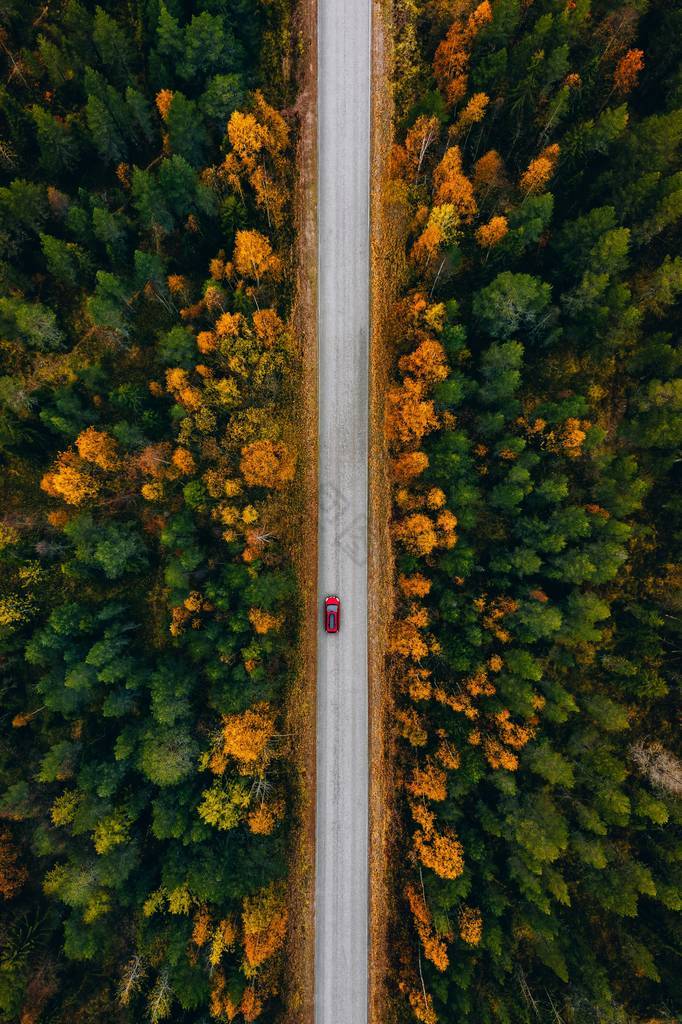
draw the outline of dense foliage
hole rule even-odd
[[[286,4],[253,0],[153,0],[41,3],[7,0],[0,5],[0,454],[2,465],[0,628],[2,727],[0,742],[0,1020],[30,1022],[253,1020],[277,1014],[285,929],[286,815],[290,785],[282,712],[296,630],[296,596],[285,527],[296,463],[289,408],[294,350],[288,329],[291,165],[290,126],[270,103],[291,104],[287,67],[289,28]]]
[[[387,434],[393,453],[395,541],[400,599],[389,651],[396,694],[405,830],[398,851],[400,885],[394,968],[402,1019],[486,1022],[619,1022],[676,1018],[680,1011],[680,814],[682,773],[676,717],[680,650],[680,392],[678,339],[682,286],[679,225],[682,214],[682,7],[664,0],[490,0],[477,5],[466,0],[396,0],[396,95],[400,124],[386,194],[394,217],[405,221],[405,286],[396,314],[397,376],[387,401]]]

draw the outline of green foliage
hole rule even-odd
[[[224,716],[267,701],[278,724],[292,667],[296,604],[283,529],[240,475],[241,446],[254,439],[281,437],[290,358],[283,327],[263,341],[254,328],[253,313],[267,309],[275,326],[288,318],[290,283],[254,296],[211,272],[231,259],[237,228],[262,232],[277,253],[291,250],[290,205],[275,231],[246,177],[239,187],[221,176],[228,118],[237,108],[251,110],[259,83],[271,101],[293,108],[294,75],[286,60],[264,72],[263,36],[287,37],[289,7],[244,0],[192,4],[69,0],[50,6],[10,1],[0,12],[0,448],[3,506],[0,530],[0,645],[3,724],[0,746],[0,1021],[68,1022],[208,1021],[212,989],[225,982],[238,1000],[254,985],[268,1021],[280,1013],[280,946],[261,970],[246,964],[241,917],[245,900],[286,875],[288,769],[215,762]],[[199,346],[198,335],[214,337],[219,316],[240,312],[243,328],[221,348]],[[258,637],[247,616],[252,607],[271,612],[276,628]],[[256,802],[277,807],[270,831],[247,820]],[[274,183],[287,198],[293,190],[284,153]],[[201,945],[191,939],[198,914],[208,914],[208,934]],[[219,946],[219,923],[235,922],[235,941]],[[268,551],[249,550],[249,535],[264,534]],[[206,793],[224,800],[209,813]]]
[[[680,323],[680,180],[682,23],[675,5],[495,1],[488,21],[476,32],[465,19],[476,6],[397,5],[398,115],[410,127],[417,113],[436,112],[441,125],[414,173],[410,145],[398,149],[391,170],[400,181],[390,200],[405,196],[407,273],[398,311],[398,369],[421,375],[416,355],[428,337],[448,358],[447,376],[434,384],[425,372],[418,383],[442,419],[414,445],[393,444],[395,457],[419,446],[429,461],[418,477],[396,487],[393,524],[399,536],[410,510],[442,529],[441,508],[457,517],[456,538],[425,552],[397,545],[398,604],[390,648],[400,750],[402,829],[395,861],[397,911],[392,966],[410,1001],[398,997],[397,1019],[522,1024],[655,1021],[680,1016],[679,803],[682,763],[673,692],[679,684],[680,365],[675,343]],[[422,259],[430,210],[453,197],[471,210],[471,225],[460,226],[457,251]],[[462,869],[453,880],[451,864],[423,852],[423,836],[431,829],[461,842]],[[428,927],[403,896],[407,883],[422,896],[448,961],[436,950]],[[488,94],[485,117],[461,126],[473,92]],[[617,69],[630,50],[643,52],[644,66],[631,81]],[[417,601],[408,582],[419,572],[431,589]],[[460,148],[461,174],[443,156],[455,143]],[[438,49],[449,30],[452,50]]]

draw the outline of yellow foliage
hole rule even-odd
[[[399,734],[410,743],[411,746],[416,747],[424,746],[427,742],[428,736],[423,720],[416,710],[412,708],[401,710],[397,710],[396,717]]]
[[[399,620],[392,623],[388,647],[389,652],[405,659],[409,659],[418,662],[429,654],[429,649],[417,626],[406,620]]]
[[[219,963],[224,952],[233,948],[236,942],[237,936],[237,930],[233,922],[229,919],[224,919],[219,922],[212,935],[208,959],[211,966],[216,967]]]
[[[279,630],[284,620],[284,615],[274,615],[261,609],[255,608],[251,608],[248,614],[249,620],[257,634],[264,635],[273,630]]]
[[[274,710],[270,704],[261,702],[242,712],[223,717],[222,732],[222,745],[224,754],[235,759],[244,765],[253,766],[264,759],[269,745],[275,734]]]
[[[63,452],[57,458],[55,467],[43,476],[40,486],[45,492],[51,496],[60,498],[68,504],[79,506],[98,497],[100,490],[100,485],[90,472],[79,467],[74,452]]]
[[[258,284],[265,276],[276,280],[280,275],[282,268],[281,260],[274,254],[270,243],[266,236],[255,230],[239,230],[236,235],[233,259],[236,270],[242,276],[254,279]]]
[[[460,910],[458,916],[459,930],[460,938],[466,943],[470,945],[479,945],[482,936],[483,924],[481,912],[476,908],[464,906]]]
[[[243,901],[242,919],[246,968],[245,972],[249,977],[259,967],[282,949],[286,937],[288,914],[282,892],[273,884],[253,895],[245,897]]]

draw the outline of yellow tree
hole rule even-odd
[[[272,884],[253,895],[245,897],[243,901],[242,919],[245,962],[245,973],[251,978],[258,968],[282,949],[285,942],[288,918],[288,914],[283,893],[281,889]]]
[[[278,279],[282,270],[281,260],[273,252],[271,244],[266,236],[255,230],[239,230],[236,235],[233,259],[234,265],[237,271],[241,276],[255,280],[259,287],[262,278]]]

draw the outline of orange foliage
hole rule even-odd
[[[455,748],[451,747],[446,738],[446,735],[443,731],[436,753],[436,757],[443,767],[449,770],[455,770],[459,768],[461,763],[461,757],[459,753]]]
[[[413,451],[404,453],[393,460],[392,465],[393,475],[395,480],[400,483],[407,483],[415,478],[425,471],[429,463],[428,457],[423,451]]]
[[[203,354],[207,354],[216,350],[216,335],[211,331],[201,331],[197,334],[196,341],[198,350]]]
[[[187,371],[181,368],[171,368],[166,371],[166,384],[167,388],[173,395],[177,402],[191,410],[196,410],[202,405],[202,394],[201,390],[191,385],[189,381],[189,375]]]
[[[640,49],[630,49],[619,61],[614,72],[613,80],[615,89],[623,95],[628,93],[637,86],[639,73],[644,69],[644,52]]]
[[[475,908],[465,906],[460,909],[458,916],[459,930],[460,938],[466,943],[470,945],[479,945],[482,935],[483,925],[481,911]]]
[[[118,453],[118,448],[116,440],[104,431],[97,431],[93,426],[79,434],[75,443],[81,458],[95,464],[104,470],[116,470],[120,464]]]
[[[502,188],[506,183],[506,176],[502,159],[496,150],[490,150],[475,162],[473,184],[476,191],[493,188]]]
[[[406,784],[406,788],[413,797],[420,797],[439,802],[447,798],[446,773],[431,761],[427,761],[424,769],[417,766],[413,769],[410,781]]]
[[[437,428],[439,424],[433,401],[425,398],[423,383],[408,376],[401,385],[391,387],[387,396],[385,417],[386,421],[385,427],[389,441],[397,441],[403,444],[413,443],[418,444],[426,434]]]
[[[508,234],[508,220],[504,215],[493,216],[488,223],[479,227],[475,234],[477,243],[482,247],[489,248],[498,244]]]
[[[240,1008],[244,1021],[248,1023],[256,1020],[262,1011],[263,1005],[262,1001],[256,992],[253,986],[246,989],[243,993]]]
[[[283,442],[274,442],[267,439],[252,442],[242,448],[242,455],[240,463],[241,472],[247,484],[251,486],[259,486],[277,490],[281,490],[294,478],[296,461],[295,456]]]
[[[399,368],[402,374],[410,374],[417,379],[430,384],[444,380],[448,374],[447,358],[443,346],[436,340],[428,337],[423,339],[417,347],[409,354],[401,357],[399,361]]]
[[[145,446],[137,457],[137,464],[140,470],[145,476],[149,476],[155,479],[161,479],[167,474],[170,457],[170,446],[166,443]]]
[[[519,187],[526,195],[540,192],[546,185],[555,170],[560,150],[558,144],[552,144],[544,149],[538,157],[531,161],[527,169],[520,178]]]
[[[452,24],[445,38],[438,46],[434,59],[434,73],[438,84],[448,103],[455,104],[463,98],[467,89],[467,71],[469,60],[469,49],[477,33],[484,25],[492,20],[492,9],[488,0],[484,0],[467,19],[456,19]]]
[[[429,517],[421,513],[413,513],[394,525],[394,533],[397,539],[401,541],[407,550],[412,554],[422,556],[430,554],[438,545],[438,535],[433,520]]]
[[[592,425],[587,421],[581,421],[576,418],[570,418],[565,421],[560,436],[559,443],[564,452],[571,458],[578,458],[582,453],[582,446],[586,438],[586,430]]]
[[[466,105],[459,114],[453,129],[453,133],[460,133],[469,128],[474,124],[480,122],[485,115],[489,102],[489,98],[487,94],[482,91],[473,95]]]
[[[243,901],[242,921],[244,936],[244,950],[248,975],[282,949],[286,936],[288,914],[283,895],[273,884],[261,890],[253,896],[246,896]]]
[[[268,141],[268,132],[266,126],[259,124],[253,113],[244,113],[235,109],[230,118],[227,127],[227,136],[233,151],[245,170],[251,171],[255,169],[258,156]]]
[[[432,684],[430,680],[431,673],[426,669],[412,666],[405,671],[403,679],[403,684],[410,697],[414,701],[427,700],[431,698],[432,694]]]
[[[183,475],[190,475],[196,471],[196,464],[192,455],[187,449],[182,448],[178,448],[173,452],[172,459],[172,465]]]
[[[226,980],[223,974],[219,972],[214,972],[212,976],[212,985],[210,997],[209,1012],[214,1019],[225,1020],[229,1022],[233,1021],[240,1009],[239,1004],[233,1003],[231,997],[226,991]]]
[[[518,758],[502,744],[497,740],[487,736],[483,741],[483,748],[486,759],[491,768],[496,769],[503,768],[509,771],[515,771],[518,767]]]
[[[275,311],[271,309],[259,310],[253,314],[253,326],[257,336],[264,344],[266,348],[270,348],[277,343],[284,330],[284,325],[282,321]]]
[[[405,659],[409,659],[418,662],[428,655],[429,650],[426,642],[415,624],[407,620],[397,620],[392,623],[388,647],[389,652]]]
[[[415,122],[408,132],[405,143],[406,161],[417,176],[420,171],[426,155],[431,147],[438,139],[440,131],[440,125],[438,119],[434,116],[421,115]]]
[[[277,825],[284,817],[286,808],[284,801],[279,799],[268,802],[263,802],[255,809],[249,812],[247,816],[247,822],[249,829],[253,834],[262,835],[268,835],[272,833]]]
[[[12,842],[11,832],[3,828],[0,832],[0,896],[7,900],[12,899],[21,889],[28,877],[28,872],[26,868],[18,863],[19,855]]]
[[[161,89],[156,95],[155,100],[158,111],[163,121],[166,121],[171,107],[174,95],[173,91],[169,89]]]
[[[210,914],[206,908],[201,908],[194,918],[194,925],[192,933],[192,943],[201,949],[208,941],[211,935],[212,923]]]
[[[440,972],[446,970],[449,964],[446,943],[435,934],[432,917],[426,904],[423,894],[412,885],[408,884],[405,889],[405,895],[411,911],[416,929],[423,947],[426,958],[432,962]]]
[[[418,830],[414,835],[414,846],[421,863],[432,870],[441,878],[454,879],[460,876],[464,870],[463,849],[456,835],[451,829],[447,828],[439,833],[435,828],[429,832]]]
[[[167,284],[170,292],[184,301],[186,300],[189,294],[189,290],[190,286],[189,282],[185,276],[178,274],[172,274],[167,277]]]
[[[472,183],[462,171],[461,152],[459,146],[453,146],[448,148],[434,172],[433,179],[436,204],[448,203],[453,205],[464,222],[470,222],[477,210]]]
[[[220,337],[235,337],[239,336],[244,320],[243,315],[238,312],[233,314],[225,311],[217,320],[215,326],[215,333]]]
[[[445,504],[447,499],[445,493],[441,488],[434,487],[429,489],[426,496],[426,502],[428,509],[435,510],[442,508]]]
[[[417,989],[408,989],[408,998],[411,1008],[416,1020],[423,1024],[438,1024],[438,1019],[433,1006],[432,998],[429,994]]]
[[[410,576],[400,575],[398,581],[399,587],[405,597],[423,597],[427,596],[431,588],[431,581],[421,574],[417,573]]]
[[[534,730],[526,726],[510,721],[510,711],[505,709],[495,715],[495,719],[502,741],[515,749],[521,749],[533,738]]]

